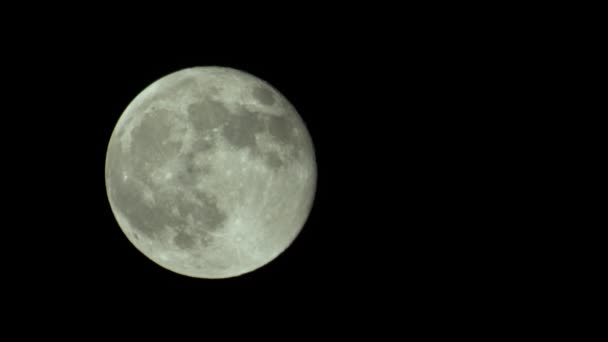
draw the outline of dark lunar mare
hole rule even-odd
[[[256,134],[267,131],[277,142],[292,148],[292,157],[296,157],[297,144],[293,133],[295,125],[294,120],[289,115],[277,116],[249,110],[243,106],[238,106],[236,113],[231,113],[227,107],[222,103],[206,97],[202,101],[191,104],[188,108],[188,119],[198,132],[200,137],[206,136],[214,128],[220,129],[223,137],[232,147],[238,150],[248,148],[254,157],[260,158],[270,168],[276,170],[283,166],[285,162],[276,151],[263,152],[256,143]],[[254,89],[255,97],[268,96],[272,99],[272,93],[267,89],[258,87]],[[274,100],[265,99],[266,103],[273,103]],[[204,139],[198,139],[195,144],[199,143]],[[203,150],[208,146],[203,145]],[[259,89],[265,89],[265,92]]]

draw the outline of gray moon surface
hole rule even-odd
[[[311,210],[316,189],[317,170],[313,143],[304,122],[292,104],[276,89],[266,82],[246,72],[224,67],[195,67],[174,72],[155,81],[136,96],[121,115],[112,133],[107,149],[105,169],[106,190],[112,211],[120,227],[130,242],[149,259],[170,271],[195,278],[229,278],[253,271],[272,261],[292,243],[303,227]]]

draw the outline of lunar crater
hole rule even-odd
[[[179,232],[174,238],[173,241],[176,246],[182,249],[189,249],[195,246],[195,242],[194,237],[188,234],[183,232]]]
[[[263,104],[269,106],[275,103],[274,95],[273,94],[271,90],[264,86],[258,86],[254,88],[252,93],[254,97],[255,98]]]

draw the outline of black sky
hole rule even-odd
[[[141,24],[123,27],[126,18],[88,22],[86,17],[45,22],[8,37],[4,78],[10,89],[5,123],[7,187],[12,195],[5,213],[9,235],[6,240],[6,283],[34,309],[66,307],[87,314],[100,307],[135,308],[140,304],[199,312],[198,308],[222,308],[227,320],[246,312],[254,316],[270,313],[302,319],[302,312],[312,309],[311,321],[331,322],[334,314],[355,323],[378,314],[388,321],[403,319],[386,311],[415,306],[422,316],[445,303],[463,301],[462,293],[480,292],[496,283],[496,278],[479,276],[493,267],[482,258],[501,245],[495,234],[478,228],[505,224],[504,216],[487,216],[498,210],[489,199],[495,186],[492,171],[501,166],[489,158],[504,147],[488,143],[503,132],[496,116],[487,116],[507,109],[491,86],[491,79],[508,73],[504,66],[497,71],[492,58],[502,52],[487,44],[489,38],[422,21],[405,21],[399,16],[352,16],[339,11],[318,20],[234,24],[234,18],[222,20],[208,29],[174,18],[165,22],[142,17]],[[132,99],[150,83],[167,74],[188,67],[209,65],[227,66],[247,71],[271,83],[291,101],[307,125],[315,145],[318,168],[318,188],[312,212],[299,237],[279,258],[253,273],[227,280],[201,280],[174,274],[152,263],[128,242],[112,215],[105,191],[104,168],[106,147],[116,121]],[[482,245],[477,244],[480,236],[486,236]]]

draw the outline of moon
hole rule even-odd
[[[177,71],[158,79],[136,96],[121,115],[111,135],[106,153],[105,180],[107,194],[112,211],[121,229],[132,244],[150,260],[170,271],[195,278],[226,278],[238,276],[258,269],[276,258],[294,241],[304,225],[311,210],[316,190],[317,168],[312,140],[304,122],[292,104],[276,89],[266,82],[246,72],[226,67],[195,67]]]

